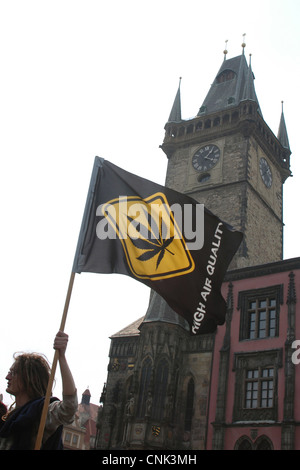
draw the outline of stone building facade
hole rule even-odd
[[[192,447],[198,449],[205,449],[207,418],[207,410],[213,343],[214,339],[212,335],[205,335],[191,338],[189,333],[177,325],[165,323],[143,322],[143,317],[136,322],[112,337],[109,369],[103,408],[104,412],[100,428],[105,430],[107,437],[106,442],[99,432],[98,448],[149,449],[182,449]],[[197,396],[198,405],[196,417],[193,413],[194,405],[193,396]]]
[[[195,118],[183,121],[181,114],[180,84],[165,129],[165,137],[161,147],[168,159],[166,186],[190,195],[222,219],[244,233],[244,239],[230,266],[228,275],[252,267],[282,261],[283,251],[282,186],[290,174],[290,150],[283,112],[281,116],[277,138],[264,120],[256,94],[251,63],[247,63],[244,53],[230,60],[225,57],[213,83]],[[172,311],[158,294],[151,292],[148,309],[143,317],[111,337],[107,382],[101,398],[103,404],[101,419],[98,424],[96,448],[103,449],[192,449],[225,448],[226,399],[228,383],[222,379],[220,358],[220,335],[224,335],[224,344],[230,344],[230,331],[224,326],[212,335],[190,336],[186,322]],[[221,418],[222,427],[215,425],[215,434],[212,438],[212,420],[217,424],[215,410]],[[222,429],[221,438],[217,437],[217,429]],[[231,313],[229,303],[227,319]],[[239,416],[235,407],[234,417]],[[225,299],[229,293],[224,292]]]

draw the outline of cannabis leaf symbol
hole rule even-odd
[[[139,234],[142,234],[143,238],[135,238],[129,237],[134,246],[145,251],[135,259],[142,261],[146,261],[151,259],[158,254],[156,265],[156,270],[163,259],[166,251],[173,255],[175,254],[168,249],[168,247],[174,239],[174,235],[168,238],[163,238],[163,235],[167,233],[168,228],[163,220],[161,212],[159,214],[159,226],[143,205],[140,205],[148,222],[147,226],[127,215],[128,219]]]

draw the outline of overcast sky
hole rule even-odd
[[[164,130],[181,77],[182,117],[186,119],[195,117],[223,60],[223,51],[227,39],[228,59],[241,54],[244,32],[247,60],[251,52],[256,91],[265,121],[277,136],[282,99],[292,154],[291,165],[293,176],[284,184],[284,258],[299,257],[299,222],[298,211],[300,191],[299,90],[300,65],[299,0],[225,1],[179,0],[113,0],[107,1],[97,0],[0,0],[0,128],[1,170],[0,174],[1,208],[1,291],[0,390],[7,405],[13,401],[6,393],[6,374],[13,361],[15,351],[35,351],[45,353],[51,363],[53,358],[52,343],[60,323],[94,158],[96,154],[132,172],[161,184],[165,181],[167,159],[159,146],[163,142]],[[68,358],[80,396],[89,385],[92,403],[98,404],[103,385],[106,381],[110,336],[145,314],[148,305],[149,289],[136,281],[119,275],[76,274],[65,331],[70,335]],[[61,397],[60,374],[53,394]]]

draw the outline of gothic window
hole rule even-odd
[[[168,381],[168,375],[169,369],[167,360],[163,358],[159,363],[157,367],[157,371],[155,376],[154,389],[154,395],[152,409],[152,417],[159,420],[163,418],[165,401],[166,397]]]
[[[275,421],[277,418],[277,384],[278,368],[282,367],[282,349],[273,349],[265,350],[246,353],[236,353],[234,366],[235,374],[235,394],[233,416],[233,422],[242,420],[245,421],[270,420]]]
[[[112,389],[112,400],[114,404],[118,403],[120,397],[121,385],[119,380],[114,386]]]
[[[271,337],[277,336],[276,325],[276,298],[272,297],[268,297],[260,300],[258,299],[252,302],[249,302],[248,309],[248,330],[247,334],[250,339],[260,338]]]
[[[261,436],[255,443],[255,449],[258,450],[273,450],[273,446],[271,441],[270,440],[267,436]]]
[[[239,117],[239,115],[237,111],[233,113],[231,117],[231,122],[235,122],[238,121]],[[233,100],[235,99],[233,98],[232,98]],[[228,102],[230,100],[229,98]],[[234,103],[234,101],[231,102]]]
[[[228,124],[230,122],[230,118],[228,114],[227,114],[223,116],[223,124]]]
[[[184,127],[180,127],[179,129],[178,136],[179,137],[183,135],[184,135],[185,129]]]
[[[170,128],[170,134],[172,138],[175,138],[177,135],[177,130],[176,128],[172,129],[174,128]]]
[[[192,419],[193,415],[194,399],[194,391],[195,387],[193,378],[191,378],[188,383],[186,401],[185,417],[184,428],[185,431],[191,431]]]
[[[240,340],[250,339],[251,340],[275,337],[279,335],[279,323],[280,305],[282,302],[282,286],[273,286],[273,287],[242,292],[239,293],[239,304],[238,308],[241,309],[240,334]]]
[[[149,387],[151,378],[152,370],[152,362],[150,358],[147,358],[144,362],[142,367],[140,383],[139,395],[138,400],[137,415],[140,417],[144,417],[145,413],[147,394]]]
[[[245,404],[245,408],[270,408],[273,406],[274,376],[274,369],[270,367],[271,368],[261,368],[259,367],[255,369],[251,369],[246,371],[245,385],[245,398],[244,402]]]
[[[244,435],[239,438],[236,443],[234,447],[235,450],[273,450],[273,445],[271,441],[267,436],[264,435],[260,436],[253,444],[249,437]]]
[[[246,436],[242,436],[236,443],[235,446],[235,450],[252,450],[252,444],[250,439]]]

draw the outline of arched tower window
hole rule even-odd
[[[203,125],[202,121],[198,121],[198,123],[196,125],[196,131],[197,131],[201,130]]]
[[[185,417],[184,428],[185,431],[191,431],[193,413],[194,401],[194,393],[195,387],[194,380],[195,379],[191,378],[188,383],[186,401]]]
[[[152,410],[152,417],[159,420],[163,418],[164,412],[164,408],[167,390],[169,368],[167,360],[163,358],[159,363],[157,367],[157,373],[156,371],[154,390],[154,396]]]
[[[227,69],[220,73],[216,79],[217,84],[218,83],[221,83],[234,79],[236,75],[234,71]]]
[[[142,367],[140,383],[139,397],[138,398],[137,416],[142,417],[145,415],[145,411],[147,395],[150,383],[152,371],[152,362],[150,358],[148,357],[144,362]]]

